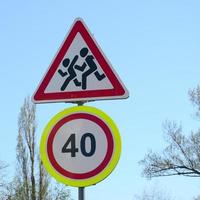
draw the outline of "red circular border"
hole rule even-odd
[[[57,172],[58,172],[64,176],[73,179],[86,179],[95,176],[105,169],[104,168],[108,165],[108,164],[111,159],[112,155],[113,155],[114,143],[112,134],[109,128],[106,123],[96,116],[86,113],[77,113],[69,115],[63,118],[55,124],[49,135],[47,142],[47,153],[49,160],[51,164]],[[108,149],[107,147],[107,152],[103,161],[96,168],[91,171],[84,173],[74,173],[66,170],[62,167],[59,165],[54,156],[53,151],[53,144],[54,138],[57,133],[57,132],[61,126],[68,122],[77,119],[86,119],[91,121],[94,122],[101,127],[105,134],[107,139]]]

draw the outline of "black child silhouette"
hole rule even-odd
[[[77,75],[74,69],[74,65],[76,62],[78,58],[78,55],[76,55],[73,59],[71,63],[70,64],[70,60],[69,58],[65,58],[62,63],[62,64],[66,69],[67,67],[67,71],[65,72],[63,72],[60,68],[58,71],[59,74],[63,77],[67,76],[68,74],[68,76],[61,87],[61,91],[64,91],[70,82],[70,81],[74,80],[73,81],[76,86],[81,86],[81,84],[77,79],[76,77]]]
[[[81,65],[83,66],[75,65],[75,67],[74,68],[78,70],[83,72],[82,75],[82,88],[84,91],[87,87],[87,77],[94,72],[95,77],[100,81],[105,78],[105,74],[100,74],[97,70],[97,66],[95,62],[94,63],[94,59],[95,59],[93,55],[88,55],[88,48],[85,47],[81,49],[80,54],[81,57],[85,58],[85,62]],[[84,71],[87,66],[88,66],[89,69],[85,71]]]

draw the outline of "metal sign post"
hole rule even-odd
[[[78,200],[85,200],[85,188],[83,187],[78,187]],[[77,106],[81,106],[85,103],[82,101],[78,102],[77,101]]]
[[[85,194],[84,191],[85,193],[84,189],[86,188],[82,187],[79,187],[78,190],[78,200],[85,200]]]

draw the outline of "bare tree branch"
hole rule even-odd
[[[6,200],[66,200],[70,200],[70,193],[64,188],[56,187],[57,190],[52,189],[50,183],[50,178],[43,166],[38,154],[37,155],[36,138],[36,129],[37,125],[36,120],[36,107],[31,101],[29,97],[26,97],[23,106],[21,107],[18,122],[19,131],[18,132],[16,153],[17,163],[16,176],[13,181],[8,185],[11,187],[7,187]]]
[[[200,86],[199,84],[196,88],[189,90],[189,94],[190,100],[197,109],[196,113],[195,113],[197,117],[200,117]]]
[[[30,190],[31,196],[31,200],[36,200],[36,191],[35,174],[34,170],[35,164],[35,136],[36,124],[35,115],[36,109],[35,105],[31,103],[31,101],[29,97],[28,96],[25,100],[20,112],[18,123],[19,129],[19,134],[21,134],[21,136],[22,140],[21,145],[27,145],[29,154],[30,162],[30,179],[31,185]],[[25,174],[23,175],[28,176],[28,174],[26,174],[27,170],[25,173]],[[23,147],[24,149],[26,148],[24,147]],[[24,156],[22,155],[21,155],[22,157]],[[18,143],[19,145],[19,140]]]
[[[166,122],[164,127],[166,132],[168,136],[168,145],[161,154],[150,151],[140,163],[144,167],[143,171],[143,175],[149,178],[161,176],[168,176],[181,175],[191,177],[200,177],[200,139],[200,132],[193,133],[187,138],[182,134],[182,130],[181,126],[177,126],[177,124],[173,122]]]

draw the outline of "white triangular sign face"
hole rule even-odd
[[[69,49],[65,55],[62,62],[59,64],[57,73],[55,73],[47,86],[45,90],[45,93],[51,93],[56,91],[60,92],[73,91],[96,90],[109,89],[113,89],[113,87],[109,80],[105,75],[102,69],[97,61],[92,54],[89,48],[82,37],[78,32],[69,48]],[[84,57],[81,56],[80,53],[82,50],[88,51],[87,55]],[[69,64],[73,63],[75,64],[70,66],[72,67],[65,67],[64,64],[68,62],[66,61],[70,61]],[[85,76],[86,81],[86,85],[80,84],[84,82],[83,81],[84,76],[88,71],[88,76]],[[95,76],[95,72],[99,73],[100,77],[102,76],[102,79],[100,80]],[[88,66],[86,60],[90,61],[92,65]],[[69,83],[64,85],[65,81],[68,77]],[[67,86],[62,89],[62,85]],[[80,49],[80,52],[77,52],[77,49]],[[88,70],[89,71],[90,69],[91,73],[89,74]],[[92,66],[95,66],[93,70]],[[84,66],[86,66],[85,68],[84,70]],[[71,73],[70,75],[70,71],[71,69]],[[86,63],[86,65],[83,64]],[[77,85],[76,83],[77,80]]]
[[[102,99],[111,99],[128,98],[128,92],[127,90],[111,66],[111,65],[105,57],[84,23],[81,19],[77,19],[74,23],[70,31],[50,66],[46,74],[40,84],[33,97],[33,101],[36,103],[51,102],[67,102],[86,101]]]

